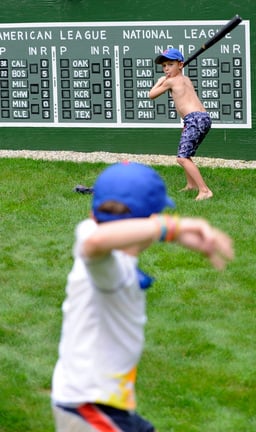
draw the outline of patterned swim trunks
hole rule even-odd
[[[184,125],[184,129],[183,129],[178,149],[178,157],[187,158],[194,156],[200,144],[203,140],[207,134],[211,127],[211,120],[208,112],[193,112],[183,117]]]

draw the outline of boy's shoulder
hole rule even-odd
[[[189,78],[185,76],[181,73],[179,74],[178,74],[173,77],[168,78],[168,80],[166,81],[168,81],[170,86],[175,86],[176,84],[179,85],[186,82],[187,79],[190,80]]]

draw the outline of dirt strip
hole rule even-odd
[[[164,165],[166,166],[177,165],[176,158],[175,156],[163,155],[137,154],[139,155],[124,153],[94,152],[89,152],[89,153],[70,151],[48,151],[26,150],[0,150],[0,158],[21,158],[38,160],[61,161],[84,162],[97,163],[95,162],[113,163],[126,160],[138,162],[150,165]],[[250,169],[256,168],[256,161],[232,160],[217,158],[195,157],[193,159],[198,166],[205,167],[210,167],[214,168],[218,167],[239,169],[252,168]]]

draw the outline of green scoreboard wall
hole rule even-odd
[[[148,98],[148,91],[161,74],[161,67],[155,65],[154,58],[167,47],[176,46],[187,59],[237,13],[244,20],[228,35],[185,67],[184,73],[190,77],[205,107],[212,117],[213,127],[197,154],[202,156],[249,160],[256,159],[255,120],[255,32],[256,6],[247,0],[240,6],[218,0],[211,6],[205,0],[190,2],[185,0],[179,5],[169,1],[101,1],[96,3],[91,0],[25,0],[21,3],[14,0],[10,0],[6,9],[1,13],[0,32],[0,125],[1,129],[0,148],[6,149],[62,150],[123,152],[130,153],[175,154],[183,122],[177,114],[171,96],[166,94],[153,101]]]

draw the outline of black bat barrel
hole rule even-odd
[[[210,39],[197,51],[190,57],[184,62],[184,66],[185,66],[197,57],[204,51],[216,43],[221,39],[228,33],[229,33],[238,25],[239,25],[242,20],[242,18],[238,15],[237,15],[231,20],[219,31]]]

